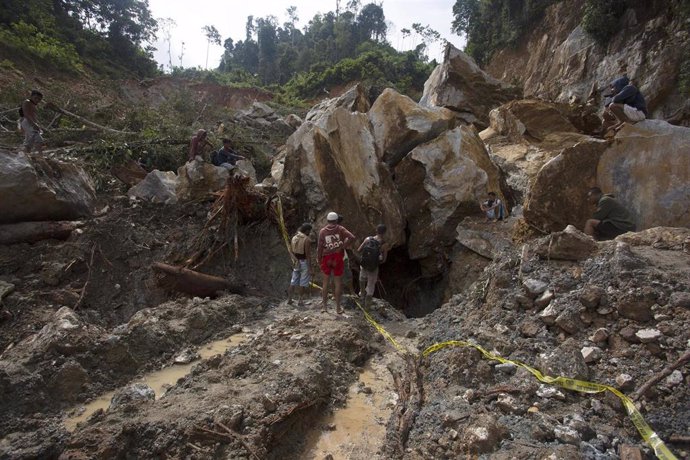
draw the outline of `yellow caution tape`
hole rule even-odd
[[[432,345],[421,353],[424,357],[449,346],[470,347],[479,351],[488,359],[505,363],[509,363],[525,369],[535,376],[539,381],[567,389],[590,394],[609,391],[618,397],[623,404],[628,415],[646,443],[653,449],[657,457],[662,460],[677,460],[676,456],[670,451],[659,437],[646,422],[632,400],[612,386],[558,376],[554,377],[545,375],[540,371],[522,362],[507,359],[489,352],[482,347],[465,341],[448,341]]]
[[[620,399],[628,415],[646,443],[653,449],[658,459],[663,460],[677,460],[676,456],[670,451],[659,437],[646,422],[632,400],[617,389],[611,386],[558,376],[554,377],[545,375],[540,371],[520,361],[510,360],[494,354],[480,346],[469,342],[453,340],[434,344],[425,349],[422,353],[423,358],[446,347],[469,347],[480,351],[485,358],[503,363],[509,363],[525,369],[533,375],[540,381],[547,384],[558,386],[570,390],[591,394],[609,391]],[[408,353],[406,349],[396,341],[388,331],[371,317],[369,313],[355,299],[355,303],[362,312],[366,320],[387,340],[401,353]],[[281,232],[287,248],[290,254],[289,236],[284,222],[282,200],[278,197],[277,215]],[[320,288],[317,284],[311,283],[311,285]]]

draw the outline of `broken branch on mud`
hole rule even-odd
[[[636,400],[640,399],[650,388],[663,379],[668,376],[676,369],[688,362],[690,362],[690,351],[688,351],[673,363],[663,369],[651,378],[632,394],[631,399]]]
[[[185,268],[166,264],[158,262],[154,262],[151,267],[155,270],[164,274],[165,278],[163,284],[167,287],[192,295],[203,297],[216,297],[220,291],[226,291],[237,294],[245,292],[242,286],[232,283],[224,278],[219,277],[198,272]]]
[[[87,278],[83,287],[82,288],[80,296],[78,300],[73,309],[76,311],[81,305],[85,296],[91,277],[94,258],[95,252],[97,246],[95,243],[92,247],[90,259],[88,266]]]
[[[13,224],[0,225],[0,244],[6,245],[20,243],[31,243],[47,239],[65,240],[71,235],[72,231],[84,224],[80,221],[42,221],[40,222],[24,222]]]

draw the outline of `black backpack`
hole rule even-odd
[[[379,264],[379,258],[381,254],[381,244],[378,240],[373,237],[369,237],[365,243],[362,251],[361,260],[361,266],[366,270],[371,271],[376,270]]]

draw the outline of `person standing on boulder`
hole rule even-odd
[[[23,146],[26,153],[30,153],[35,145],[38,149],[39,154],[43,152],[43,148],[44,140],[42,136],[43,130],[39,124],[37,116],[38,112],[37,110],[38,104],[43,100],[43,95],[40,91],[32,90],[29,98],[23,101],[19,110],[20,120],[20,125],[25,137]]]
[[[338,214],[330,211],[327,215],[327,225],[319,231],[319,235],[317,249],[317,255],[323,275],[322,296],[322,304],[321,311],[325,313],[327,304],[330,279],[334,278],[334,293],[336,304],[336,312],[339,314],[344,313],[341,306],[342,286],[342,277],[344,270],[344,266],[343,253],[350,243],[355,240],[355,236],[344,227],[337,224],[338,218]]]
[[[311,241],[308,234],[312,231],[312,225],[309,223],[305,223],[300,226],[298,231],[291,239],[290,251],[293,258],[293,267],[291,281],[288,290],[288,304],[292,304],[294,290],[298,289],[298,306],[302,306],[302,298],[304,293],[310,285],[312,274],[310,261],[311,247]]]
[[[603,113],[602,132],[606,137],[611,137],[625,122],[634,123],[644,120],[647,116],[647,105],[645,99],[639,90],[632,84],[627,76],[623,76],[611,82],[609,93],[603,95],[611,98],[609,103],[607,103]]]
[[[360,294],[363,304],[365,309],[373,296],[378,278],[379,265],[386,261],[387,253],[385,246],[384,237],[387,230],[385,224],[378,224],[376,231],[376,235],[365,238],[358,250],[361,255],[360,273],[359,277],[360,289]]]
[[[188,161],[192,161],[198,156],[203,157],[204,151],[206,146],[213,148],[213,145],[208,141],[207,136],[207,131],[204,129],[199,129],[195,135],[191,138],[190,148],[188,157]]]
[[[592,187],[588,193],[588,201],[592,204],[597,206],[597,211],[593,214],[593,218],[586,221],[584,232],[589,235],[599,240],[609,240],[630,231],[635,231],[635,224],[632,214],[619,202],[610,194],[603,194],[599,187]]]

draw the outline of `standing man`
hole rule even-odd
[[[292,237],[290,250],[293,257],[294,257],[292,275],[290,285],[288,289],[288,304],[292,305],[292,299],[295,288],[298,290],[298,306],[302,306],[302,299],[304,291],[308,289],[311,282],[312,274],[310,260],[311,242],[309,235],[312,229],[312,225],[308,223],[304,223],[300,227],[297,233]]]
[[[584,232],[588,235],[595,237],[599,240],[609,240],[614,238],[629,231],[635,231],[635,225],[633,217],[627,209],[610,194],[604,195],[599,187],[592,187],[589,191],[587,196],[590,203],[597,206],[597,211],[593,214],[593,218],[586,221]]]
[[[33,147],[37,146],[39,154],[43,152],[43,148],[44,140],[42,136],[43,130],[38,122],[37,113],[37,106],[43,100],[43,95],[40,91],[32,90],[29,98],[22,102],[20,110],[20,124],[25,136],[24,143],[24,149],[27,154],[31,152]]]
[[[191,138],[190,148],[188,157],[188,161],[192,161],[198,156],[203,157],[204,150],[206,146],[213,148],[213,145],[208,141],[207,136],[207,131],[203,129],[199,129],[195,135]]]
[[[360,286],[360,296],[362,298],[364,309],[372,299],[378,277],[379,265],[386,261],[387,253],[384,242],[384,237],[387,229],[384,224],[378,224],[376,231],[376,235],[367,237],[362,243],[357,251],[361,254],[361,260],[359,280]]]
[[[336,304],[336,312],[341,315],[343,312],[341,305],[342,287],[342,278],[344,267],[343,252],[356,237],[345,228],[337,224],[338,218],[338,214],[334,212],[329,212],[327,216],[327,225],[320,230],[317,248],[317,255],[323,275],[322,298],[322,303],[321,312],[326,311],[330,279],[334,278],[334,292]]]
[[[232,143],[230,139],[224,137],[223,142],[223,147],[218,151],[213,153],[211,159],[211,163],[216,166],[224,167],[230,170],[235,169],[237,160],[247,160],[244,156],[238,154],[232,147]]]

